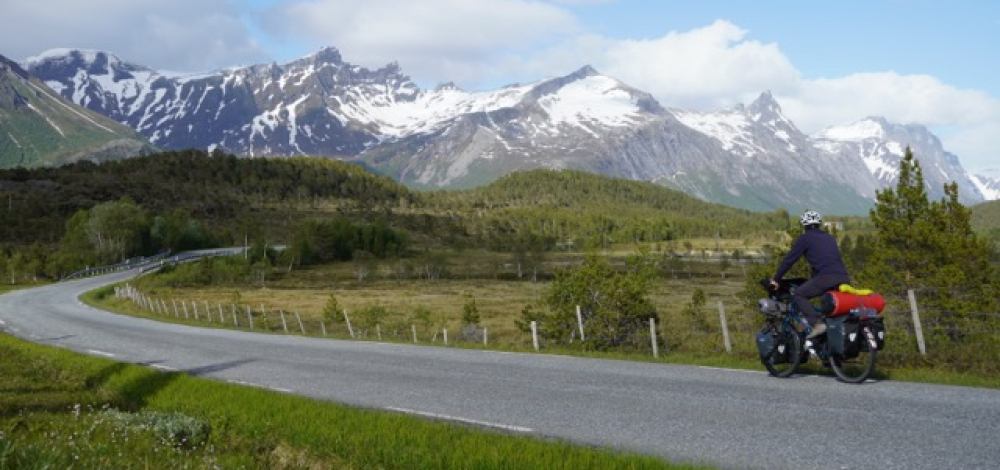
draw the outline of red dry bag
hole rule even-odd
[[[866,295],[859,295],[851,293],[830,290],[823,294],[821,300],[821,312],[825,315],[831,317],[839,316],[849,313],[852,309],[863,308],[873,309],[880,313],[885,308],[885,300],[880,294],[874,293]]]

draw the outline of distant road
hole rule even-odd
[[[1000,469],[1000,391],[970,388],[887,382],[847,385],[826,377],[771,378],[762,371],[747,371],[424,346],[345,341],[190,327],[113,314],[85,306],[76,299],[82,292],[135,276],[135,270],[0,295],[0,329],[31,341],[138,364],[370,408],[384,409],[533,436],[549,437],[661,456],[674,462],[693,461],[729,468]]]

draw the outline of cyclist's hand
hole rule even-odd
[[[780,286],[779,282],[776,280],[772,278],[771,280],[770,278],[770,284],[773,290],[778,290]]]

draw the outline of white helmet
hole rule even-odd
[[[803,213],[800,219],[802,226],[819,225],[823,222],[820,214],[814,211],[808,210]]]

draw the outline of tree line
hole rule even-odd
[[[762,214],[706,203],[673,190],[647,183],[607,178],[576,171],[533,171],[509,175],[489,186],[473,190],[416,192],[356,165],[320,158],[246,159],[223,153],[190,150],[168,152],[98,164],[85,161],[54,168],[0,170],[0,265],[14,278],[57,278],[76,269],[142,255],[223,245],[265,242],[293,246],[297,263],[327,262],[346,258],[343,240],[352,240],[350,250],[381,256],[405,256],[405,249],[486,249],[530,256],[562,247],[581,251],[620,243],[665,243],[682,237],[763,236],[787,225],[785,211]]]

